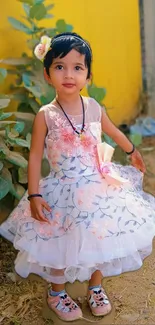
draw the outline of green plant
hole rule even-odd
[[[18,184],[17,179],[21,183],[26,183],[27,181],[26,176],[25,178],[27,167],[27,160],[24,156],[22,148],[30,148],[30,143],[31,135],[27,133],[26,139],[21,138],[20,135],[24,128],[24,122],[20,121],[16,121],[15,118],[21,113],[15,112],[6,112],[5,109],[10,102],[10,98],[6,96],[4,97],[0,96],[0,200],[4,198],[9,192],[14,195],[18,199],[20,199],[24,191],[24,188]],[[22,114],[22,118],[27,117],[26,114]],[[1,69],[0,72],[1,75]]]

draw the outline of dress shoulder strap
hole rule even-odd
[[[105,109],[106,108],[102,107],[101,106],[94,98],[88,97],[88,105],[89,115],[89,119],[95,122],[99,121],[97,122],[100,122],[101,121],[102,111],[105,111]]]
[[[55,107],[51,104],[47,104],[47,105],[42,106],[39,111],[43,111],[44,113],[46,123],[48,130],[51,129],[52,125],[52,117],[51,119],[52,115],[54,118],[55,113],[56,115],[54,108]]]

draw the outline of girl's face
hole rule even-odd
[[[80,53],[73,49],[66,56],[62,58],[59,57],[54,59],[51,66],[49,70],[49,73],[50,77],[48,77],[45,71],[45,77],[48,82],[49,83],[55,88],[58,94],[62,94],[67,95],[79,93],[81,89],[85,86],[88,81],[87,77],[88,73],[88,69],[85,65],[85,55],[80,54]]]

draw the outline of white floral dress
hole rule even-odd
[[[142,173],[130,166],[124,166],[113,164],[114,171],[119,171],[120,175],[130,181],[130,186],[117,186],[108,184],[100,172],[97,155],[97,146],[101,141],[101,109],[98,103],[92,98],[84,98],[86,122],[86,130],[81,139],[74,131],[61,110],[52,104],[47,105],[41,108],[44,112],[48,129],[48,133],[45,142],[45,148],[51,169],[48,176],[40,180],[39,190],[52,209],[51,213],[44,211],[51,224],[40,222],[31,217],[30,205],[26,193],[8,218],[0,227],[0,233],[9,240],[13,242],[14,246],[19,252],[15,261],[15,271],[23,277],[27,277],[31,273],[37,274],[49,281],[59,283],[89,280],[94,270],[100,270],[104,276],[118,275],[123,272],[135,270],[141,267],[143,259],[151,253],[152,247],[152,242],[155,232],[155,201],[154,197],[142,191]],[[73,125],[80,126],[83,116],[78,116],[69,116],[72,121]]]

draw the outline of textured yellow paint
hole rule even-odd
[[[129,121],[136,113],[136,106],[139,97],[141,86],[141,67],[140,44],[139,17],[138,1],[132,0],[66,0],[55,0],[55,6],[53,10],[54,19],[43,21],[44,26],[54,27],[56,19],[64,19],[74,26],[74,31],[81,34],[84,37],[89,40],[93,50],[93,78],[96,85],[103,86],[107,89],[107,95],[104,102],[109,109],[109,115],[116,124]],[[7,16],[12,16],[19,19],[23,12],[21,3],[15,0],[7,0],[1,3],[1,10],[0,33],[1,44],[0,51],[0,58],[11,56],[20,56],[21,52],[26,50],[26,38],[23,33],[13,30],[7,21]],[[47,1],[48,4],[53,1]]]

